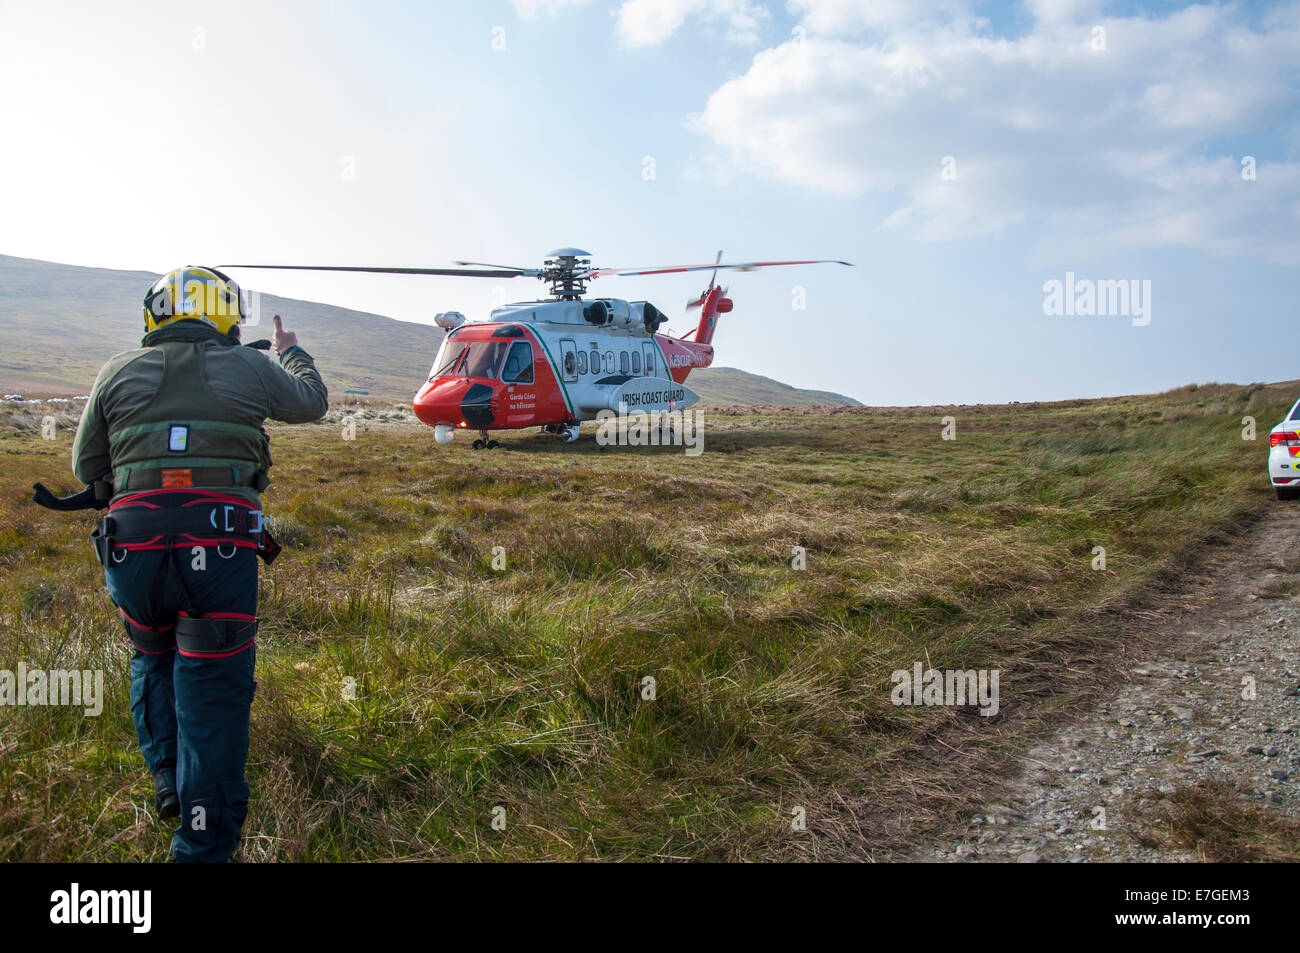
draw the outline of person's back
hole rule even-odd
[[[73,473],[113,499],[94,536],[108,589],[135,649],[132,664],[132,707],[141,749],[153,775],[159,814],[183,817],[171,844],[176,860],[226,861],[237,845],[250,792],[244,778],[255,656],[258,555],[270,562],[278,548],[263,529],[260,496],[268,483],[271,458],[263,421],[308,422],[327,411],[327,391],[312,360],[275,316],[273,342],[282,366],[238,341],[244,308],[237,285],[215,269],[188,268],[169,273],[145,297],[146,334],[141,347],[114,355],[101,369],[79,424],[73,451]]]
[[[311,358],[297,345],[282,352],[283,369],[261,353],[206,325],[188,321],[149,332],[143,347],[114,355],[100,372],[82,418],[74,447],[73,472],[86,484],[111,475],[114,496],[130,491],[181,485],[225,489],[258,504],[259,474],[266,475],[271,463],[263,422],[268,418],[295,424],[319,419],[327,409],[327,392]]]

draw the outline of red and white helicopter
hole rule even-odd
[[[417,418],[435,428],[435,440],[448,444],[458,430],[479,432],[473,449],[498,447],[490,432],[537,426],[570,442],[578,438],[581,422],[595,419],[602,411],[659,413],[683,410],[699,398],[684,382],[692,369],[710,366],[715,352],[711,343],[718,315],[732,312],[733,302],[716,282],[718,270],[748,271],[775,266],[850,262],[818,260],[721,263],[721,251],[713,264],[639,268],[592,268],[589,253],[574,247],[553,250],[539,269],[456,261],[462,269],[331,266],[230,265],[236,267],[493,278],[534,277],[550,284],[551,299],[508,304],[493,310],[485,320],[469,320],[456,311],[438,314],[434,321],[447,332],[427,379],[412,400]],[[714,273],[706,290],[686,308],[702,308],[696,329],[678,338],[658,331],[668,318],[650,302],[609,298],[583,299],[587,283],[596,277],[661,275],[712,269]]]

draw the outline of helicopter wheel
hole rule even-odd
[[[485,445],[486,449],[491,450],[499,448],[500,445],[498,441],[494,440],[489,440]]]
[[[480,450],[484,448],[484,441],[480,439],[475,439],[471,445],[473,450]]]

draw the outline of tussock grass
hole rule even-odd
[[[669,448],[619,450],[512,435],[492,454],[433,444],[431,431],[376,414],[347,442],[335,425],[273,429],[277,469],[264,505],[287,552],[262,575],[258,675],[249,770],[254,796],[241,857],[246,860],[462,859],[786,859],[888,857],[957,816],[1007,769],[1024,738],[1089,699],[1141,637],[1133,613],[1177,584],[1205,547],[1223,542],[1273,505],[1264,472],[1265,440],[1241,441],[1241,416],[1256,415],[1263,435],[1294,397],[1290,387],[1204,385],[1146,397],[1005,406],[729,412],[706,423],[705,454],[691,458]],[[100,719],[54,709],[0,709],[0,859],[164,859],[170,833],[154,820],[127,704],[127,649],[86,539],[93,517],[48,513],[25,501],[33,479],[68,489],[69,427],[52,443],[0,406],[0,619],[4,666],[103,667],[108,696]],[[967,709],[893,706],[890,674],[919,662],[941,668],[999,668],[1002,713],[988,720]],[[958,418],[958,440],[940,441],[940,416]],[[1106,547],[1106,570],[1092,570],[1093,547]],[[794,809],[807,813],[808,831],[791,830]],[[806,550],[807,569],[792,570],[793,547]],[[506,831],[491,828],[495,807],[506,809]]]
[[[1300,860],[1300,823],[1277,813],[1248,798],[1245,793],[1224,782],[1208,779],[1195,785],[1176,790],[1158,810],[1158,836],[1196,854],[1203,861],[1234,863],[1294,863]]]

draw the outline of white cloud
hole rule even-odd
[[[1101,0],[1025,0],[1024,5],[1038,22],[1067,22],[1078,23],[1090,19],[1095,19],[1099,16],[1102,5]]]
[[[771,15],[766,9],[750,0],[626,0],[618,10],[617,32],[624,45],[633,48],[657,45],[672,36],[689,17],[697,17],[707,22],[721,22],[725,24],[727,40],[750,45],[758,42],[760,28]]]
[[[1282,7],[1253,28],[1235,6],[1193,6],[1165,17],[1092,18],[1096,6],[1086,2],[1052,6],[1024,36],[1000,40],[953,4],[856,4],[840,0],[792,0],[805,15],[806,36],[756,54],[748,71],[718,88],[692,123],[737,170],[849,197],[880,193],[900,199],[881,225],[927,240],[990,234],[1023,222],[1049,225],[1044,242],[1057,235],[1071,241],[1191,245],[1300,263],[1300,165],[1258,156],[1261,136],[1275,137],[1274,125],[1300,108],[1300,94],[1286,75],[1300,59],[1300,4]],[[1257,155],[1258,181],[1242,181],[1239,164],[1242,155]],[[956,179],[940,177],[945,155],[955,160]],[[1105,49],[1095,49],[1093,26],[1105,27]],[[910,9],[914,19],[882,27],[891,11],[906,18]]]
[[[904,24],[962,15],[969,10],[969,0],[789,0],[787,6],[791,13],[800,17],[802,25],[813,34],[846,34],[868,29],[892,28]]]
[[[526,20],[534,20],[540,15],[554,16],[563,12],[567,9],[585,4],[589,0],[511,0],[518,16]]]

